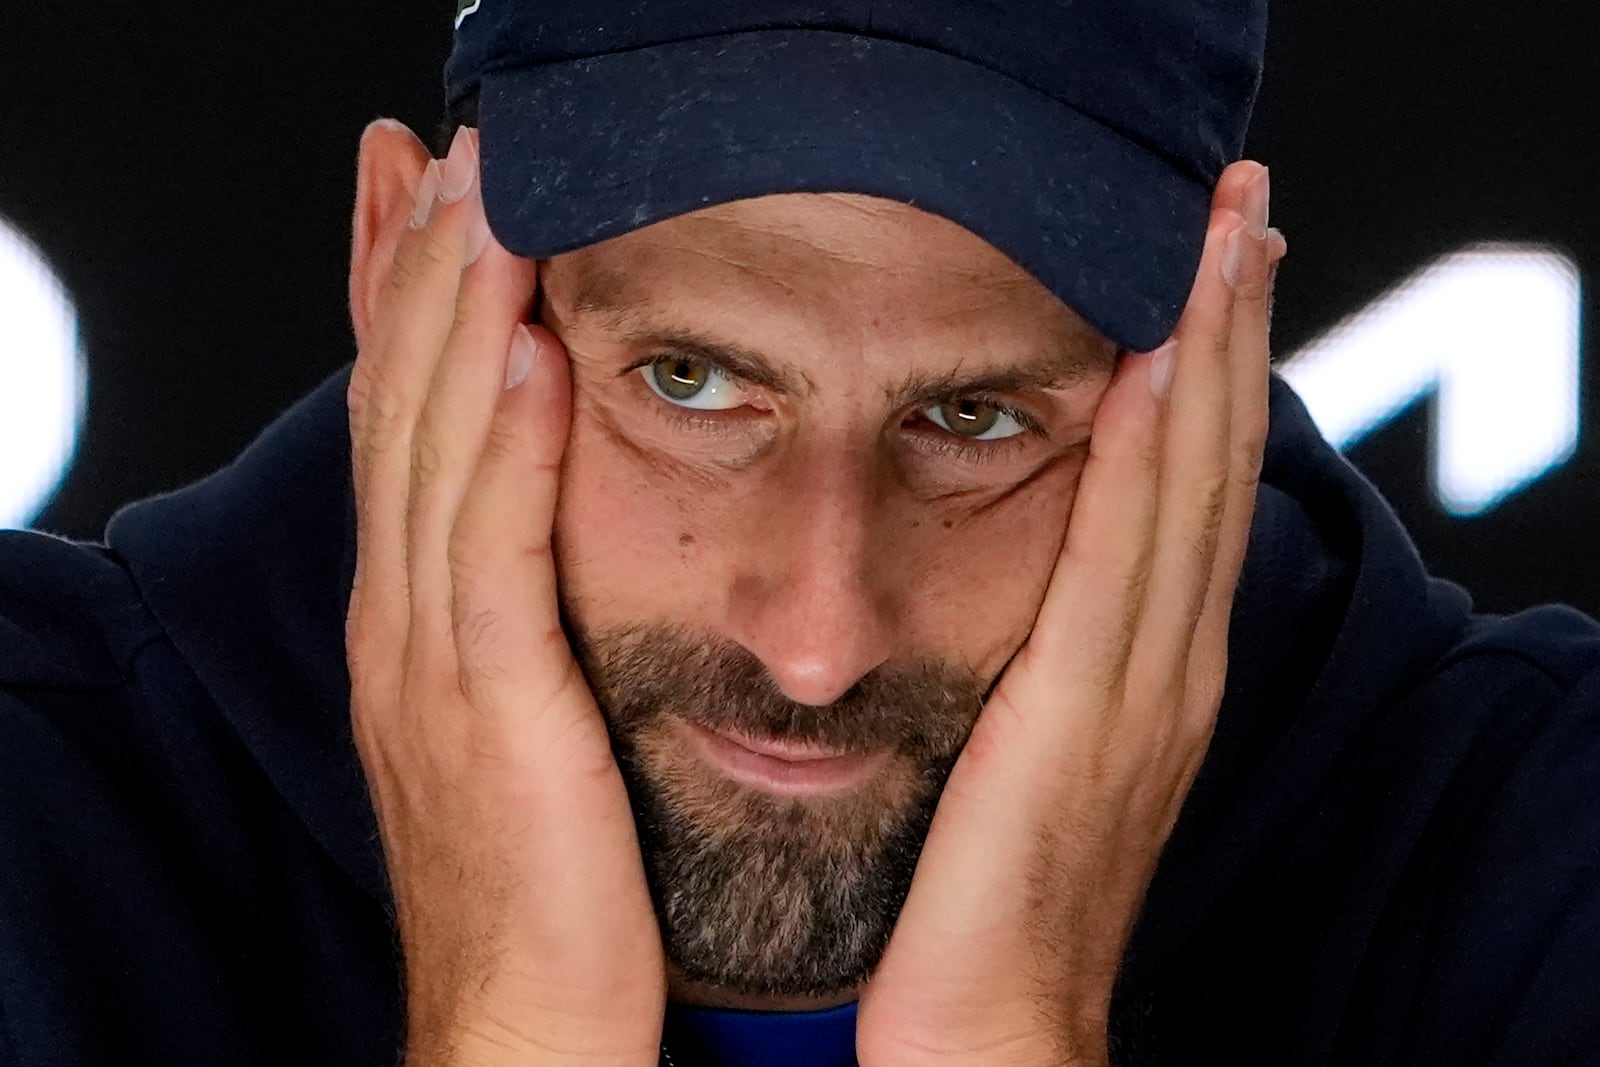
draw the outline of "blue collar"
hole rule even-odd
[[[855,1041],[856,1007],[854,1003],[831,1009],[809,1012],[774,1012],[695,1008],[670,1004],[665,1020],[664,1043],[676,1067],[745,1067],[755,1063],[768,1067],[855,1067]]]

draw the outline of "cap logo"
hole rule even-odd
[[[479,10],[482,0],[458,0],[458,9],[455,19],[455,28],[459,30],[463,22],[471,15]]]

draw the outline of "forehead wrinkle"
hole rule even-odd
[[[603,257],[579,256],[573,266],[574,281],[571,305],[574,314],[595,317],[611,329],[619,329],[646,318],[654,308],[638,279],[652,271],[666,269],[658,262],[660,250],[650,249],[641,262],[628,266],[607,262]],[[798,288],[770,271],[763,270],[749,258],[702,243],[660,242],[667,251],[711,261],[728,268],[741,277],[760,279],[766,285],[776,287],[793,300],[803,297]],[[718,279],[718,287],[727,286],[728,278]]]

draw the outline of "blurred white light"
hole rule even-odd
[[[85,365],[80,351],[77,315],[67,292],[35,246],[0,219],[0,528],[27,526],[52,495],[72,462],[83,415],[87,388]]]
[[[1579,434],[1582,297],[1579,273],[1572,260],[1548,248],[1481,243],[1434,262],[1290,357],[1281,368],[1326,437],[1339,449],[1351,445],[1429,393],[1438,394],[1433,427],[1433,482],[1440,500],[1453,514],[1479,514],[1573,455]]]

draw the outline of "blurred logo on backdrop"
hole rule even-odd
[[[1432,262],[1285,360],[1280,371],[1302,397],[1323,435],[1338,448],[1349,448],[1420,401],[1432,398],[1431,479],[1436,498],[1449,513],[1464,517],[1481,514],[1573,456],[1579,440],[1583,295],[1578,268],[1573,259],[1549,247],[1479,243]]]
[[[80,348],[77,313],[66,289],[34,244],[0,218],[0,528],[27,526],[53,495],[71,465],[82,424],[87,391],[87,372]]]

